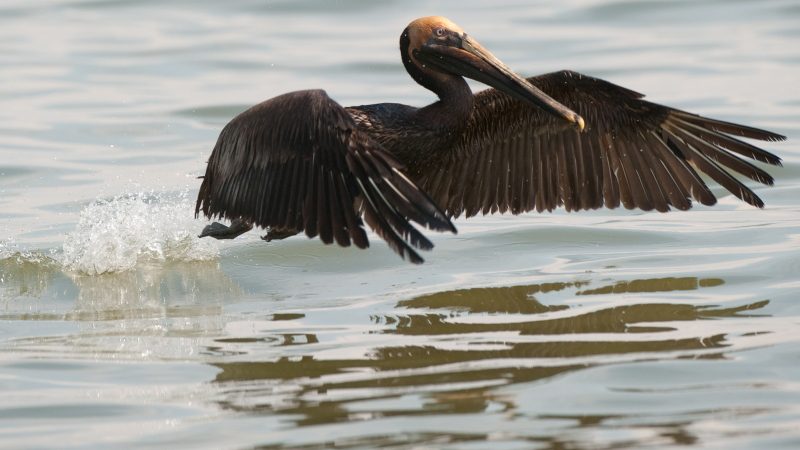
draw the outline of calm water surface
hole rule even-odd
[[[800,4],[795,1],[630,1],[586,0],[524,2],[404,1],[103,1],[5,0],[0,5],[0,445],[4,448],[314,448],[595,449],[688,446],[729,449],[800,448],[800,63]],[[605,210],[575,215],[560,213],[458,220],[459,235],[432,235],[436,248],[423,267],[405,264],[376,239],[370,251],[327,247],[301,237],[266,245],[255,234],[222,244],[194,238],[205,222],[193,219],[192,205],[207,156],[221,127],[235,114],[256,102],[290,90],[321,87],[344,105],[391,101],[423,105],[434,98],[408,78],[398,58],[397,36],[410,19],[427,14],[448,15],[519,72],[530,75],[569,67],[647,93],[651,100],[784,133],[790,141],[765,145],[786,160],[783,168],[769,168],[778,181],[774,188],[757,187],[768,207],[758,211],[727,195],[716,207],[668,214]]]

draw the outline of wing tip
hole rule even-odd
[[[716,131],[725,133],[736,136],[749,138],[762,141],[773,142],[778,142],[787,141],[787,136],[763,129],[726,121],[711,118],[679,110],[673,110],[672,113],[681,118],[690,122],[704,126]]]
[[[408,261],[413,264],[418,265],[422,265],[425,261],[420,255],[413,251],[410,251],[408,257]],[[403,259],[405,259],[405,256],[403,256]]]
[[[457,229],[450,219],[443,215],[440,217],[435,217],[436,221],[430,224],[426,225],[427,228],[434,231],[446,232],[450,232],[454,234],[458,234]]]
[[[764,131],[769,134],[769,138],[765,139],[766,141],[773,142],[783,142],[787,140],[787,136],[776,133],[763,130]]]

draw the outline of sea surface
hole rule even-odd
[[[1,448],[416,449],[594,449],[655,448],[800,449],[800,4],[797,0],[717,1],[554,0],[550,1],[305,1],[3,0],[0,4],[0,444]],[[372,234],[369,250],[335,248],[301,236],[265,244],[255,232],[224,243],[195,237],[207,222],[193,217],[193,205],[205,164],[222,125],[252,104],[294,89],[323,88],[344,106],[388,101],[424,105],[435,98],[406,75],[397,52],[400,32],[413,18],[433,14],[449,16],[517,72],[528,75],[572,68],[648,94],[648,99],[713,117],[769,129],[788,136],[788,141],[763,145],[784,159],[784,166],[766,168],[778,180],[773,188],[751,184],[767,204],[760,211],[713,187],[721,197],[717,206],[663,214],[624,210],[491,216],[457,220],[458,235],[427,233],[437,245],[421,267],[405,263]]]

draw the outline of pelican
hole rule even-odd
[[[450,219],[480,214],[553,210],[562,206],[568,211],[619,207],[661,211],[690,209],[693,201],[712,206],[717,199],[700,174],[705,174],[745,203],[761,208],[764,202],[731,172],[771,186],[774,178],[744,158],[780,166],[781,158],[738,138],[779,141],[786,137],[769,131],[705,117],[642,100],[644,95],[609,82],[567,70],[526,78],[517,75],[452,21],[436,16],[413,20],[400,35],[400,54],[406,70],[416,83],[438,95],[437,102],[421,108],[392,103],[343,107],[319,89],[287,93],[255,105],[232,119],[222,130],[209,159],[197,199],[195,215],[231,220],[230,227],[214,221],[199,235],[230,240],[256,226],[266,229],[265,241],[280,239],[303,232],[310,238],[318,237],[326,244],[364,248],[369,245],[364,222],[398,254],[413,263],[424,262],[416,250],[430,250],[434,246],[411,222],[432,230],[457,232]],[[464,77],[492,87],[473,95]]]

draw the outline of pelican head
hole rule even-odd
[[[512,71],[503,63],[470,36],[460,27],[448,19],[440,16],[430,16],[417,19],[411,22],[406,29],[403,36],[408,41],[407,54],[402,55],[404,63],[413,65],[428,77],[435,77],[444,74],[466,77],[481,82],[497,89],[517,99],[534,105],[555,116],[567,121],[583,131],[584,127],[584,118],[552,98],[523,78]]]

